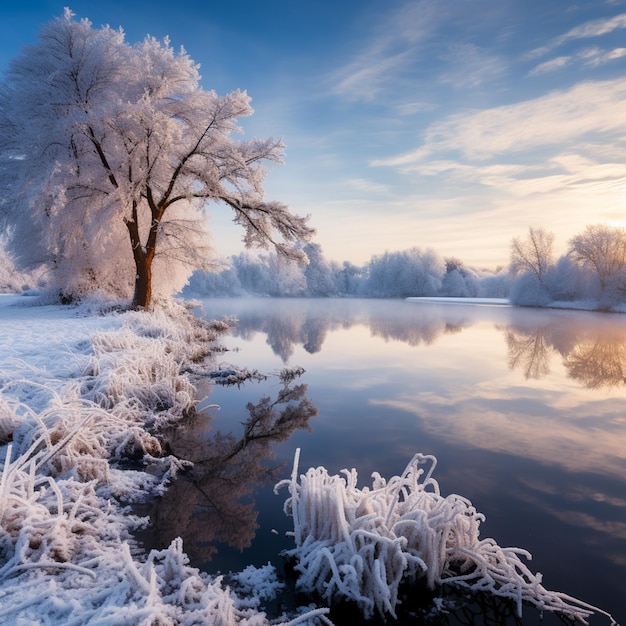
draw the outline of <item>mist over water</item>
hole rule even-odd
[[[219,357],[224,365],[233,364],[269,374],[298,365],[306,370],[298,382],[315,411],[304,411],[294,428],[229,456],[224,480],[216,478],[214,444],[236,450],[251,410],[265,396],[274,401],[282,385],[275,376],[242,387],[208,387],[206,404],[218,404],[186,434],[199,456],[205,443],[208,457],[205,474],[191,489],[183,484],[167,506],[188,512],[187,522],[169,531],[184,535],[188,523],[195,562],[210,572],[242,569],[247,564],[279,563],[278,551],[292,546],[285,532],[292,528],[281,507],[286,494],[274,495],[272,484],[290,474],[295,448],[301,448],[300,472],[321,464],[334,474],[345,468],[357,468],[360,485],[371,484],[372,471],[388,478],[401,472],[416,451],[435,455],[439,463],[435,473],[443,494],[456,493],[466,496],[485,517],[481,537],[493,537],[500,545],[525,548],[534,555],[529,568],[543,573],[546,588],[559,590],[607,610],[624,623],[626,544],[626,318],[622,315],[499,307],[415,303],[402,300],[205,300],[200,314],[213,319],[233,314],[239,321],[223,345],[229,350]],[[214,499],[209,507],[203,494],[224,494],[222,509]],[[229,540],[225,529],[235,532]]]

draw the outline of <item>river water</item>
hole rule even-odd
[[[301,449],[300,470],[322,465],[334,474],[345,468],[357,468],[361,486],[370,484],[372,471],[387,477],[399,474],[417,451],[437,456],[436,475],[443,496],[455,492],[468,498],[487,519],[481,526],[481,537],[493,537],[499,545],[526,548],[533,556],[529,569],[543,573],[544,587],[562,591],[609,611],[624,626],[626,618],[626,315],[455,304],[433,304],[399,300],[205,299],[198,314],[211,319],[233,314],[239,320],[217,358],[225,369],[231,364],[269,374],[267,380],[231,386],[206,385],[205,413],[173,440],[174,451],[197,462],[196,479],[176,482],[154,515],[163,545],[180,534],[195,565],[213,573],[240,570],[248,564],[278,563],[280,550],[291,547],[290,522],[281,509],[287,493],[273,494],[273,484],[289,476],[296,447]],[[300,366],[306,371],[291,384],[300,384],[301,410],[291,425],[262,436],[256,431],[244,435],[244,422],[264,409],[278,415],[285,406],[274,403],[283,384],[276,375],[282,368]]]

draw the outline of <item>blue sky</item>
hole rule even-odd
[[[285,165],[270,168],[266,186],[268,198],[282,200],[299,214],[309,214],[327,258],[362,263],[375,254],[417,246],[485,268],[508,264],[511,237],[524,235],[530,225],[554,231],[559,251],[589,223],[626,224],[626,2],[595,0],[354,0],[176,1],[5,0],[0,8],[0,72],[23,46],[34,41],[41,25],[62,13],[66,4],[81,18],[125,29],[128,42],[168,35],[176,48],[182,45],[200,66],[204,87],[221,93],[244,88],[251,96],[255,114],[244,122],[246,137],[281,137],[287,146]],[[211,209],[215,246],[224,256],[241,251],[241,233],[231,223],[227,208]]]

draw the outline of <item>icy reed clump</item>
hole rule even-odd
[[[204,323],[174,305],[160,311],[120,313],[118,329],[97,333],[88,341],[77,342],[66,355],[54,352],[41,359],[45,368],[17,362],[0,371],[0,433],[5,444],[0,450],[4,460],[0,488],[0,623],[39,625],[142,625],[243,624],[249,626],[270,624],[260,605],[281,587],[268,568],[248,568],[235,579],[238,592],[224,584],[223,577],[211,577],[191,567],[179,538],[168,549],[143,553],[131,533],[148,522],[132,514],[128,504],[163,492],[169,480],[186,462],[165,454],[159,435],[162,429],[178,423],[195,410],[196,396],[189,372],[201,370],[211,342],[228,327],[223,322]],[[327,623],[326,609],[302,610],[282,621],[290,625]]]
[[[295,558],[299,589],[306,591],[314,590],[330,604],[346,599],[354,601],[367,620],[377,614],[395,617],[400,585],[424,579],[431,590],[444,584],[514,600],[520,618],[523,604],[587,623],[587,618],[597,612],[607,616],[614,625],[616,621],[606,612],[560,592],[549,591],[543,587],[540,574],[533,574],[519,557],[532,558],[527,551],[517,548],[502,548],[491,538],[479,540],[479,527],[484,518],[467,499],[455,494],[443,497],[433,476],[437,460],[431,455],[416,454],[401,475],[392,477],[389,482],[374,472],[372,487],[357,488],[357,471],[343,470],[342,476],[330,475],[324,467],[312,468],[298,477],[299,450],[297,449],[291,478],[278,483],[275,488],[287,487],[290,495],[285,502],[285,513],[293,518],[295,548],[286,551],[285,556]]]

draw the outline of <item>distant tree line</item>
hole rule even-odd
[[[193,274],[181,292],[185,297],[348,297],[401,298],[413,296],[433,296],[487,298],[509,298],[512,304],[520,306],[559,306],[606,310],[626,310],[626,229],[601,224],[586,226],[583,232],[570,239],[565,253],[558,258],[554,252],[555,235],[543,229],[530,227],[526,236],[513,238],[509,265],[495,270],[474,268],[455,257],[442,258],[431,249],[414,248],[375,255],[363,265],[327,260],[319,243],[308,243],[300,249],[309,262],[302,263],[277,252],[256,255],[246,251],[226,259],[221,268],[211,272],[199,271]],[[40,277],[16,272],[10,257],[3,251],[0,238],[0,292],[18,292],[28,288],[37,288]]]
[[[346,261],[340,263],[326,260],[319,244],[309,243],[303,247],[309,265],[298,264],[277,254],[254,256],[247,252],[231,257],[228,266],[218,273],[195,273],[182,293],[189,296],[242,296],[249,295],[279,297],[361,297],[400,298],[414,296],[509,298],[512,304],[520,306],[563,306],[607,310],[622,310],[626,305],[626,229],[601,224],[587,226],[584,231],[569,240],[564,254],[558,258],[554,252],[555,235],[541,228],[529,228],[527,236],[512,238],[509,267],[492,270],[474,268],[453,257],[443,258],[431,249],[414,248],[374,256],[362,266]]]
[[[341,263],[326,260],[320,244],[309,243],[302,247],[308,259],[308,264],[297,263],[277,253],[255,255],[245,252],[232,256],[222,271],[210,273],[196,272],[183,291],[184,295],[194,297],[234,297],[250,295],[276,297],[357,297],[402,298],[412,296],[491,297],[507,297],[510,281],[506,269],[495,271],[474,269],[455,258],[444,259],[432,250],[415,247],[407,250],[376,255],[363,265],[356,265],[348,261]]]

